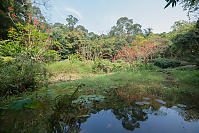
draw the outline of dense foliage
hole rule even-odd
[[[172,68],[180,66],[180,61],[174,60],[163,58],[158,58],[154,60],[154,65],[159,66],[161,68],[167,68],[171,67]]]
[[[40,87],[46,83],[46,80],[48,75],[44,64],[38,63],[27,59],[21,58],[18,57],[18,58],[5,61],[3,58],[0,58],[0,95],[5,97],[9,95],[17,94],[28,90],[32,90],[32,91],[39,87]]]

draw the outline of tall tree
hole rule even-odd
[[[147,28],[145,29],[144,30],[144,36],[147,37],[151,34],[153,29],[151,28]]]
[[[188,24],[190,23],[184,20],[180,20],[182,21],[178,21],[174,22],[174,24],[175,25],[171,26],[171,28],[173,31],[177,31],[179,29],[183,26]]]
[[[26,10],[28,10],[28,9],[31,5],[31,3],[28,3],[28,0],[0,0],[0,40],[3,39],[7,39],[7,34],[8,30],[12,25],[13,27],[13,22],[10,18],[9,16],[14,15],[15,15],[19,18],[22,18],[24,15]],[[11,12],[13,13],[10,13]]]
[[[111,36],[120,35],[120,36],[124,35],[128,35],[128,36],[132,35],[141,34],[142,32],[141,27],[143,27],[139,24],[133,24],[133,19],[130,19],[126,17],[122,17],[118,19],[116,23],[116,26],[113,26],[110,31],[109,34]]]
[[[67,19],[66,17],[67,24],[71,31],[72,31],[79,20],[75,17],[71,15],[68,15]]]
[[[85,27],[81,25],[77,25],[76,27],[77,29],[85,32],[88,33],[88,31]]]
[[[8,39],[7,38],[7,33],[9,28],[13,26],[14,26],[14,22],[12,18],[11,20],[11,16],[13,17],[14,15],[15,19],[15,20],[23,22],[25,18],[27,21],[28,19],[28,18],[27,14],[30,13],[40,21],[46,22],[45,21],[45,19],[41,12],[41,10],[35,5],[45,6],[48,1],[48,0],[12,0],[0,0],[0,40]],[[34,5],[36,6],[33,6]]]

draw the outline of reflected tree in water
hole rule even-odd
[[[135,128],[139,128],[140,126],[139,120],[140,121],[146,121],[148,118],[147,114],[143,112],[141,108],[137,107],[126,107],[128,108],[113,109],[112,111],[116,117],[117,119],[122,121],[122,125],[125,129],[133,131]]]

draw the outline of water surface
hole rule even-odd
[[[96,95],[92,95],[80,96],[71,102],[70,99],[67,99],[67,95],[62,97],[57,101],[52,104],[50,102],[40,101],[35,101],[30,105],[21,105],[22,108],[15,108],[17,103],[13,104],[12,108],[2,111],[1,110],[0,123],[0,132],[5,133],[27,132],[56,133],[131,133],[129,132],[138,133],[199,133],[199,110],[196,108],[190,108],[191,106],[179,103],[173,103],[173,101],[166,101],[157,97],[142,97],[135,101],[128,97],[127,101],[123,96],[116,95],[112,92],[111,95],[106,96]],[[28,99],[26,104],[28,104],[32,101]],[[24,101],[18,101],[17,104],[21,103]]]

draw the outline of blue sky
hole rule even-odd
[[[111,27],[115,25],[117,20],[121,17],[127,17],[134,20],[134,23],[139,23],[145,28],[151,27],[154,33],[169,32],[171,27],[175,21],[182,20],[188,20],[187,16],[180,5],[174,8],[168,7],[170,8],[164,9],[164,7],[166,4],[165,0],[51,0],[50,7],[47,11],[47,17],[51,23],[59,22],[62,23],[66,23],[65,19],[68,15],[72,15],[78,18],[79,20],[78,24],[85,26],[90,32],[94,32],[98,34],[104,34],[108,33]]]

